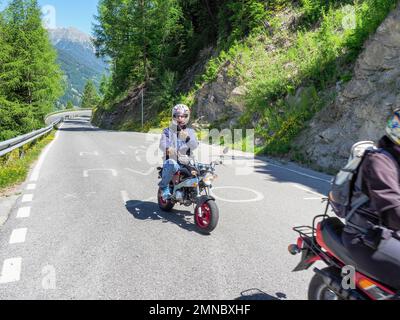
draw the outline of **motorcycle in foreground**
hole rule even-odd
[[[341,235],[345,226],[340,219],[335,217],[331,217],[327,214],[330,204],[329,199],[324,199],[328,204],[324,215],[319,215],[314,218],[312,226],[305,226],[295,227],[293,230],[299,234],[297,244],[291,244],[288,249],[292,255],[302,254],[301,261],[293,272],[307,270],[318,261],[325,263],[328,267],[321,270],[317,268],[314,269],[315,274],[310,283],[308,293],[309,300],[400,300],[400,292],[396,292],[396,290],[376,281],[373,276],[359,268],[343,244]],[[353,289],[343,285],[343,278],[342,271],[345,266],[352,266],[355,270],[354,284]]]
[[[215,173],[217,165],[223,164],[223,156],[220,156],[220,160],[211,162],[210,164],[199,163],[192,159],[188,165],[183,165],[181,169],[175,174],[170,184],[170,188],[172,196],[169,200],[162,199],[162,189],[158,190],[158,205],[163,211],[170,212],[177,203],[188,207],[195,205],[195,209],[194,213],[196,225],[200,233],[208,234],[216,229],[219,219],[219,210],[214,197],[211,196],[210,192],[213,182],[218,178]],[[161,180],[163,168],[159,167],[159,177]],[[227,147],[223,153],[228,153]]]

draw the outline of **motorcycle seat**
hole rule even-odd
[[[188,168],[186,167],[182,167],[179,171],[183,178],[187,178],[192,177],[192,175]]]
[[[346,265],[355,267],[356,271],[374,280],[379,282],[379,279],[376,279],[376,277],[364,269],[351,258],[351,254],[344,245],[342,238],[342,234],[345,226],[340,219],[335,217],[331,217],[321,222],[321,228],[322,236],[323,240],[332,253],[338,258]]]
[[[331,252],[346,265],[350,265],[356,267],[356,264],[352,258],[350,253],[343,244],[342,237],[343,230],[345,226],[340,219],[334,217],[330,217],[332,218],[328,218],[321,222],[321,228],[322,236],[323,240]]]

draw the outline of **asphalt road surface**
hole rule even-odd
[[[77,119],[63,124],[55,139],[44,152],[23,187],[23,191],[6,223],[0,230],[0,299],[207,299],[276,299],[287,300],[307,298],[307,290],[312,271],[291,273],[300,258],[288,255],[287,246],[296,241],[297,236],[292,230],[292,226],[310,224],[314,216],[323,212],[324,208],[320,198],[328,192],[330,177],[292,165],[284,165],[265,160],[255,160],[252,173],[238,174],[244,164],[250,163],[243,155],[230,158],[217,168],[219,178],[216,182],[214,191],[220,211],[220,221],[216,230],[207,237],[196,232],[191,208],[179,207],[172,213],[164,213],[158,209],[156,198],[158,180],[155,165],[147,160],[146,153],[156,145],[157,135],[99,130],[84,120]],[[200,160],[209,161],[211,157],[202,146],[198,155]]]

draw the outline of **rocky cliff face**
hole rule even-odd
[[[244,106],[240,99],[245,93],[245,88],[238,86],[234,78],[227,76],[229,65],[225,65],[218,74],[216,81],[204,85],[196,94],[196,99],[193,107],[194,115],[198,122],[207,124],[212,123],[218,123],[222,127],[230,127],[235,124],[243,111]]]
[[[305,158],[323,169],[338,169],[345,163],[348,158],[351,146],[356,142],[362,140],[370,140],[377,141],[384,133],[384,128],[388,117],[392,110],[400,107],[400,4],[386,19],[373,36],[366,42],[364,50],[357,61],[352,80],[338,90],[336,101],[319,112],[311,122],[308,129],[297,139],[296,144]]]
[[[110,111],[99,110],[94,113],[93,118],[93,123],[107,130],[124,129],[128,128],[127,126],[131,125],[132,123],[139,122],[141,118],[141,113],[142,87],[132,88],[128,93],[127,97],[120,102]]]

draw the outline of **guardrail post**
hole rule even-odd
[[[18,147],[19,153],[19,159],[22,159],[25,155],[25,151],[23,147],[23,146],[19,148]]]

